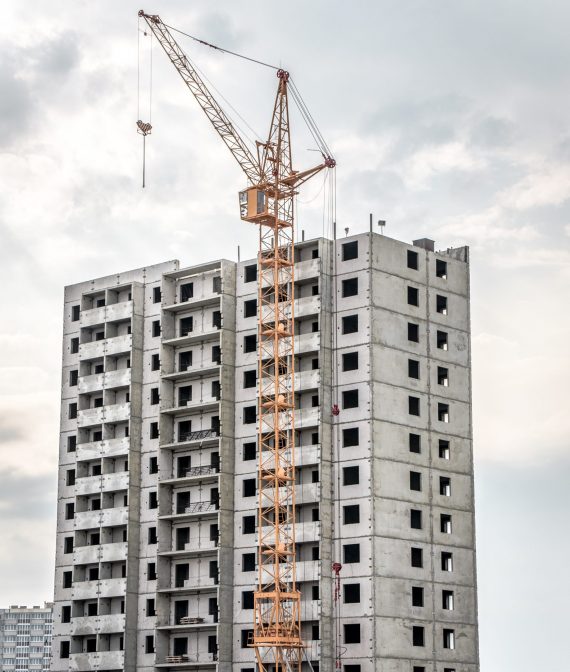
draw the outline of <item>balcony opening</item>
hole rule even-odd
[[[441,533],[448,534],[452,534],[452,516],[449,514],[440,514],[440,529]]]
[[[194,295],[194,287],[193,282],[191,282],[180,285],[180,301],[185,302],[189,301]]]
[[[179,353],[179,371],[182,372],[187,371],[192,365],[192,351],[188,351]]]
[[[442,571],[453,572],[453,556],[451,552],[441,551],[441,567]]]
[[[436,336],[437,348],[446,351],[448,350],[448,336],[447,332],[439,331],[438,329]]]
[[[179,324],[179,336],[182,337],[186,336],[193,331],[193,317],[191,316],[180,319]]]
[[[178,388],[178,407],[187,406],[192,400],[192,385],[189,385]]]
[[[451,479],[448,477],[440,477],[440,484],[439,482],[440,488],[439,486],[440,495],[448,497],[452,496],[451,495]]]

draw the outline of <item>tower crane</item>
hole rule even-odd
[[[314,124],[312,129],[323,155],[321,163],[303,171],[293,170],[289,116],[289,89],[298,103],[299,95],[287,71],[276,68],[278,81],[268,137],[265,142],[257,142],[256,156],[249,148],[172,35],[170,28],[156,15],[146,14],[142,9],[138,16],[143,18],[217,132],[245,173],[248,185],[239,194],[240,218],[259,227],[258,274],[258,580],[254,598],[254,617],[252,645],[255,651],[259,672],[300,672],[303,650],[301,634],[301,597],[296,578],[295,509],[295,460],[294,243],[294,197],[301,185],[324,169],[334,168],[335,162]]]

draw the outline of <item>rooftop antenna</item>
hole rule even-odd
[[[380,232],[383,236],[384,228],[386,225],[386,220],[378,220],[378,222],[377,223],[380,228]]]

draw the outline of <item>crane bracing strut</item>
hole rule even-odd
[[[294,199],[299,186],[325,168],[334,168],[335,162],[329,153],[323,155],[322,163],[302,172],[294,171],[292,164],[288,98],[289,72],[277,68],[278,85],[267,142],[257,143],[257,158],[251,151],[159,16],[146,14],[142,9],[138,16],[143,18],[210,121],[245,173],[249,185],[239,195],[240,219],[259,225],[258,279],[258,584],[254,596],[254,621],[252,645],[255,650],[259,672],[291,672],[300,671],[303,651],[301,632],[301,597],[296,578],[295,511],[295,428]]]

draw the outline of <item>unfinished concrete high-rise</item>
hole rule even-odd
[[[176,260],[71,286],[65,292],[62,405],[53,659],[54,671],[184,669],[253,672],[255,656],[250,644],[256,583],[256,474],[257,272],[255,260],[236,263],[222,260],[182,269]],[[468,249],[462,248],[433,252],[433,243],[425,238],[410,245],[371,232],[333,241],[318,238],[296,246],[296,362],[297,572],[302,594],[303,636],[313,668],[329,672],[339,665],[348,672],[477,672],[478,652],[472,445]]]

